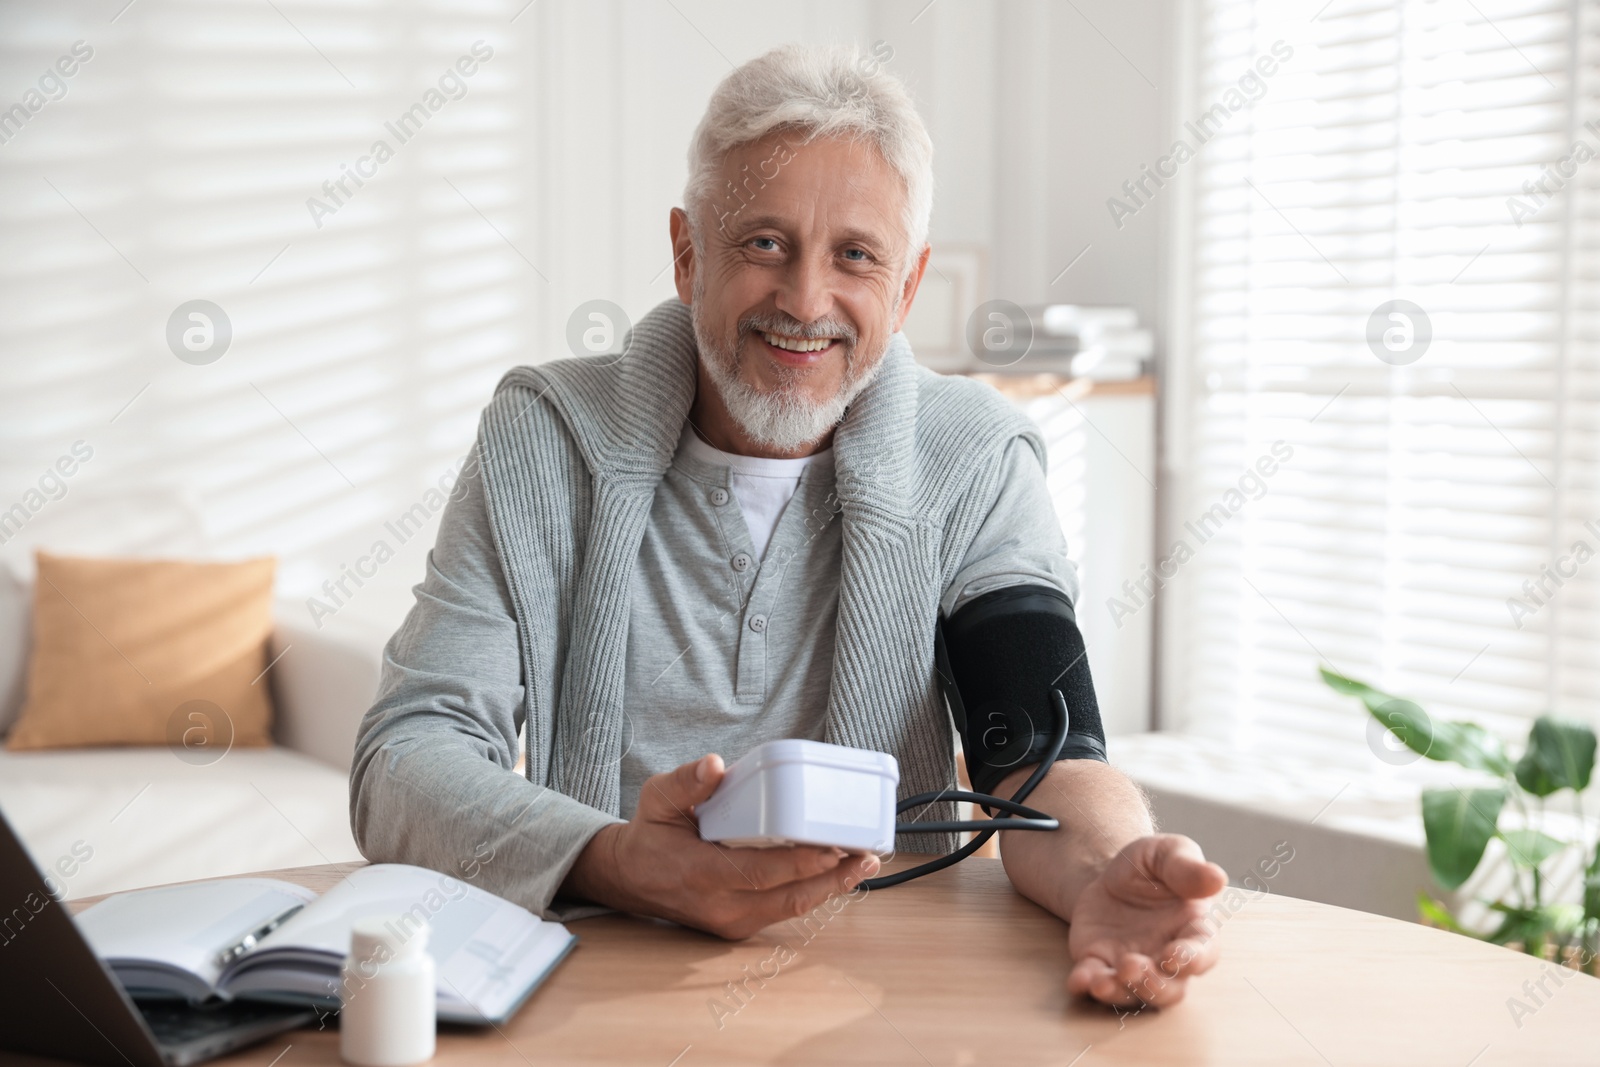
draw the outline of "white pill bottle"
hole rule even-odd
[[[431,1059],[435,1051],[436,1019],[435,963],[428,951],[429,925],[414,915],[366,917],[353,922],[350,951],[341,974],[340,1053],[345,1063],[360,1067],[408,1067]]]

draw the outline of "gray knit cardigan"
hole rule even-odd
[[[479,446],[490,519],[520,632],[526,700],[526,774],[530,779],[613,815],[619,813],[625,655],[630,615],[630,582],[658,484],[669,467],[696,392],[697,351],[689,308],[674,298],[651,310],[625,338],[625,356],[566,359],[509,371],[482,417]],[[951,720],[934,682],[934,629],[940,600],[1001,488],[1002,454],[1012,437],[1023,436],[1045,464],[1045,445],[1034,423],[989,386],[967,378],[941,376],[916,363],[904,334],[893,335],[877,376],[851,405],[835,433],[836,488],[843,540],[835,654],[824,740],[894,754],[901,765],[901,796],[955,784]],[[956,844],[952,835],[907,835],[903,843],[912,851],[947,850]],[[921,815],[925,820],[954,818],[953,805],[934,805]]]

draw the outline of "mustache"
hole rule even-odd
[[[782,314],[754,313],[741,319],[738,326],[741,336],[759,332],[775,333],[803,339],[839,338],[852,347],[859,337],[854,327],[842,320],[824,319],[810,324],[802,323],[790,316]]]

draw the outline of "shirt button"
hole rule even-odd
[[[728,491],[720,486],[712,490],[710,496],[711,502],[716,506],[720,507],[726,505],[730,498]]]
[[[752,559],[750,555],[744,552],[740,552],[731,558],[731,565],[735,571],[742,573],[748,569],[752,563]]]
[[[766,628],[767,622],[766,616],[757,614],[749,619],[749,626],[752,631],[759,633],[763,632]]]

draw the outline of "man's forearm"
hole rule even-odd
[[[363,855],[370,861],[406,863],[436,870],[502,896],[544,918],[560,919],[568,908],[553,901],[563,876],[597,829],[617,820],[550,788],[532,783],[478,752],[468,736],[443,724],[441,716],[405,716],[401,710],[396,725],[375,727],[361,737],[352,774],[352,829]]]
[[[1124,774],[1096,760],[1066,760],[1057,762],[1024,803],[1059,819],[1062,828],[1053,832],[1017,831],[1003,835],[1001,852],[1006,873],[1019,892],[1067,921],[1081,892],[1129,842],[1155,832],[1144,794]],[[1009,775],[993,793],[1008,798],[1021,786],[1034,768],[1028,766]]]

